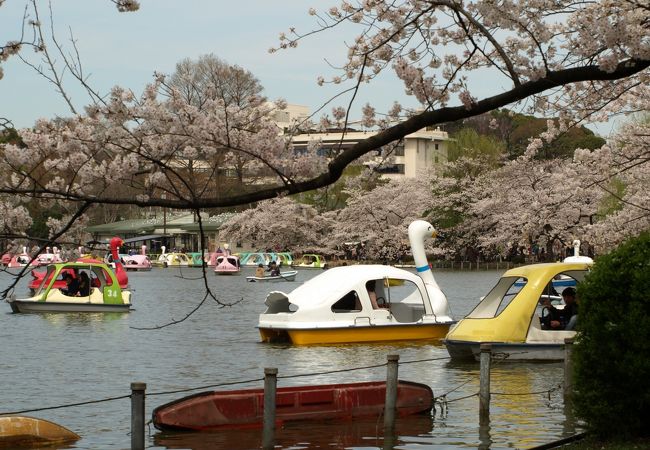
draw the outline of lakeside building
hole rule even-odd
[[[400,178],[416,178],[418,171],[433,169],[448,161],[448,145],[449,137],[447,132],[436,129],[424,129],[408,135],[400,142],[396,142],[390,157],[386,160],[382,155],[376,153],[363,163],[375,169],[385,178],[393,179]],[[299,151],[306,148],[312,143],[319,143],[319,154],[324,157],[329,156],[354,145],[361,141],[377,134],[376,130],[360,131],[349,127],[345,132],[341,130],[331,130],[323,132],[313,132],[294,135],[291,139],[295,149]],[[309,119],[309,109],[305,106],[289,104],[284,110],[277,111],[274,116],[274,120],[285,133],[293,127]]]
[[[156,215],[146,219],[131,219],[86,227],[86,231],[93,236],[93,241],[97,243],[108,243],[112,237],[117,236],[121,237],[127,246],[136,250],[142,245],[147,245],[147,253],[161,253],[162,246],[166,246],[166,251],[170,252],[174,249],[185,249],[189,251],[198,251],[200,239],[199,225],[196,214],[180,213],[173,214],[163,211],[162,215]],[[218,241],[217,236],[218,231],[223,224],[232,217],[234,213],[226,213],[210,216],[206,213],[201,213],[201,220],[205,236],[204,245],[205,250],[213,251],[219,246],[223,247],[224,242]],[[235,252],[235,246],[226,241]]]

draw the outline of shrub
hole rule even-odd
[[[580,310],[578,325],[579,336],[575,348],[574,366],[575,406],[577,416],[585,421],[588,431],[599,437],[626,436],[649,436],[650,398],[650,233],[646,232],[638,237],[631,239],[609,254],[598,258],[591,272],[578,287]]]

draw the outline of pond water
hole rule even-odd
[[[0,303],[0,377],[3,386],[0,414],[23,411],[27,415],[54,421],[82,435],[80,440],[67,448],[90,449],[130,449],[130,383],[138,381],[147,383],[146,418],[148,422],[153,408],[174,399],[204,390],[261,387],[265,367],[278,367],[278,386],[333,383],[386,379],[386,367],[364,368],[384,364],[388,354],[400,355],[399,378],[429,384],[437,397],[444,397],[448,402],[429,415],[399,419],[394,442],[384,442],[382,421],[289,425],[276,431],[276,449],[326,448],[374,449],[379,448],[419,449],[426,448],[528,448],[575,434],[577,424],[565,411],[560,387],[563,379],[562,363],[500,363],[492,366],[490,426],[479,426],[478,407],[479,363],[451,364],[444,345],[428,343],[409,343],[297,346],[261,343],[256,327],[266,294],[272,290],[289,291],[321,271],[300,270],[295,282],[272,283],[246,283],[245,276],[254,272],[247,268],[239,276],[217,276],[209,271],[207,281],[220,300],[233,306],[222,306],[208,297],[195,314],[184,318],[204,300],[205,290],[200,269],[187,269],[155,269],[150,272],[129,272],[135,310],[127,314],[11,314],[9,305]],[[177,434],[161,433],[149,426],[146,431],[146,447],[154,449],[254,449],[261,445],[261,431]],[[436,280],[448,296],[455,319],[466,315],[502,274],[496,271],[436,272]],[[4,288],[11,281],[8,273],[0,273],[0,287]],[[41,408],[89,402],[82,405],[36,411]],[[15,290],[18,297],[28,292],[24,282]],[[197,390],[170,394],[166,392],[197,388]],[[237,383],[219,388],[209,387],[229,383]]]

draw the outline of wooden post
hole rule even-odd
[[[398,367],[399,355],[388,355],[387,360],[387,371],[386,392],[384,414],[384,424],[385,432],[389,430],[392,434],[393,429],[394,431],[397,401]]]
[[[264,450],[266,450],[274,448],[274,438],[276,409],[276,398],[277,378],[278,368],[264,368],[264,404],[263,427],[263,439],[262,446]]]
[[[144,429],[145,423],[144,417],[145,413],[145,399],[146,383],[138,382],[132,382],[131,387],[131,450],[144,450],[145,428]]]
[[[572,354],[574,341],[575,340],[572,336],[571,338],[565,338],[564,341],[565,345],[564,350],[565,350],[564,371],[564,388],[563,390],[565,401],[570,400],[572,396],[573,370]]]
[[[491,352],[491,343],[482,343],[480,346],[480,380],[479,403],[480,423],[484,423],[489,421],[490,397],[490,374]]]

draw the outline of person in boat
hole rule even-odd
[[[63,273],[63,279],[66,283],[66,288],[61,290],[65,295],[72,296],[76,296],[79,291],[79,281],[77,277],[73,277],[69,272]]]
[[[273,276],[280,276],[280,269],[276,261],[272,261],[269,265],[270,275]]]
[[[82,271],[79,277],[79,284],[78,295],[81,296],[89,296],[90,294],[90,280],[87,273]]]
[[[384,304],[380,305],[377,298],[376,289],[376,280],[370,280],[366,283],[366,287],[371,304],[373,309],[379,309],[386,308]]]
[[[573,330],[577,322],[578,309],[578,305],[576,297],[576,289],[569,287],[562,291],[562,295],[565,305],[563,309],[559,309],[551,304],[550,300],[546,299],[544,305],[549,311],[546,322],[546,328],[553,330]]]
[[[263,278],[265,275],[265,271],[263,265],[263,264],[259,263],[255,271],[255,277],[259,278]]]

